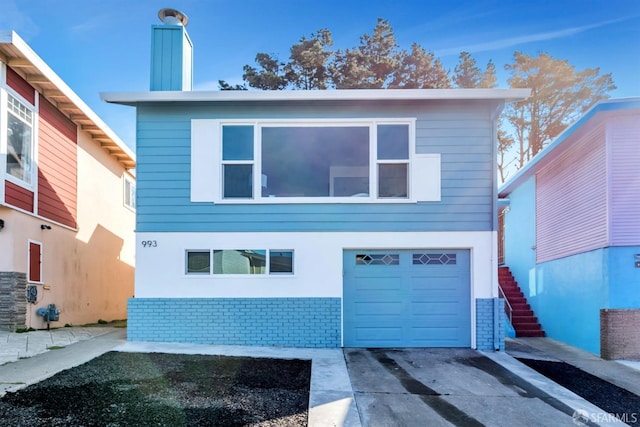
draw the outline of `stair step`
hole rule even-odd
[[[531,310],[512,310],[512,318],[517,317],[533,317],[534,315],[533,311]]]
[[[532,314],[530,315],[524,315],[526,316],[518,315],[512,315],[512,323],[538,323],[538,321],[537,317]]]
[[[527,322],[525,323],[514,323],[513,325],[515,330],[517,331],[532,330],[541,330],[541,327],[539,323]]]
[[[499,267],[498,276],[499,281],[502,292],[511,307],[511,321],[516,333],[516,337],[544,337],[546,335],[528,303],[524,294],[520,288],[508,267]],[[509,309],[505,303],[505,310]]]
[[[525,299],[525,297],[523,293],[521,292],[512,292],[506,291],[505,290],[504,295],[509,299],[510,303],[512,299]]]
[[[540,330],[538,331],[516,331],[516,337],[545,337],[546,335],[544,331]]]

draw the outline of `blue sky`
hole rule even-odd
[[[379,17],[389,20],[400,47],[409,50],[412,43],[416,42],[439,57],[447,69],[454,70],[460,51],[469,51],[483,68],[490,58],[496,64],[500,87],[507,87],[504,65],[512,61],[514,50],[533,55],[543,52],[567,60],[578,69],[599,67],[602,73],[611,73],[618,88],[612,93],[613,97],[640,96],[640,0],[475,1],[383,0],[242,0],[7,0],[0,0],[0,29],[16,31],[51,68],[133,149],[135,142],[135,117],[133,108],[107,104],[100,101],[98,93],[114,91],[147,91],[149,86],[150,26],[159,23],[156,12],[163,7],[177,8],[189,16],[188,32],[194,44],[194,85],[196,90],[217,90],[218,79],[240,84],[243,64],[252,64],[257,52],[266,52],[287,60],[291,44],[321,28],[327,28],[333,33],[334,49],[357,47],[361,35],[372,31]]]

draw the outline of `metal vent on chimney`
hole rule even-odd
[[[170,25],[180,25],[186,27],[188,23],[188,17],[183,13],[175,9],[169,8],[163,8],[158,12],[158,16],[161,21],[165,24]]]

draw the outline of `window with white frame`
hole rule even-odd
[[[293,274],[293,250],[235,249],[216,249],[212,250],[187,250],[185,262],[186,266],[185,271],[187,275],[263,275]]]
[[[10,94],[8,94],[7,111],[7,144],[6,167],[6,173],[20,182],[29,186],[33,184],[33,155],[34,151],[33,134],[33,111],[26,105]]]
[[[123,196],[123,200],[124,206],[134,211],[135,211],[136,207],[136,185],[134,180],[125,174],[124,179]]]
[[[233,126],[229,125],[222,128],[222,166],[223,198],[252,198],[253,192],[254,146],[254,126],[240,125]]]
[[[240,121],[236,120],[195,119],[191,120],[191,201],[222,203],[324,203],[419,202],[440,200],[440,153],[416,153],[415,130],[415,119],[302,120],[279,121],[275,120]]]

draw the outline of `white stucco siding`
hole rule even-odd
[[[497,297],[495,245],[495,232],[421,232],[405,233],[401,232],[373,233],[292,232],[286,233],[156,233],[137,233],[136,274],[135,296],[139,298],[217,298],[342,297],[343,250],[355,249],[469,249],[471,254],[471,299]],[[211,250],[216,249],[294,250],[294,275],[271,275],[267,274],[226,276],[222,275],[185,275],[185,254],[187,250]]]

